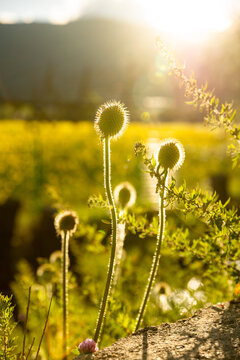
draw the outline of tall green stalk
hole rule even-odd
[[[62,287],[62,329],[63,333],[62,338],[62,342],[63,358],[67,360],[68,340],[68,274],[69,260],[68,256],[69,248],[69,241],[70,237],[74,234],[77,228],[78,224],[78,218],[76,213],[72,211],[63,211],[56,216],[54,222],[55,228],[57,232],[61,237],[61,265]]]
[[[141,153],[143,156],[145,164],[148,168],[151,175],[156,177],[157,181],[157,191],[159,191],[159,226],[156,247],[151,268],[150,273],[145,291],[141,305],[139,311],[137,318],[135,327],[135,331],[137,331],[141,323],[147,304],[149,298],[151,293],[152,288],[154,284],[158,269],[160,257],[161,247],[162,242],[164,233],[165,223],[165,191],[167,183],[168,176],[170,171],[172,172],[180,168],[183,163],[185,156],[184,149],[182,145],[178,140],[174,139],[166,139],[160,146],[158,153],[158,164],[155,171],[152,166],[152,159],[148,158],[146,154],[146,148],[140,143],[136,144],[135,148],[136,154]]]
[[[115,265],[117,238],[117,217],[115,205],[111,188],[111,170],[110,147],[110,139],[116,139],[122,134],[126,127],[128,122],[128,113],[123,104],[116,101],[111,101],[100,106],[96,114],[95,123],[95,128],[100,137],[103,142],[103,152],[104,174],[104,185],[105,189],[110,212],[111,214],[112,236],[112,245],[108,268],[107,277],[103,297],[101,303],[94,336],[94,340],[89,339],[94,342],[96,346],[91,349],[90,352],[96,351],[97,345],[100,340],[108,305],[111,288],[113,281],[113,277]],[[85,346],[88,339],[79,345],[80,347],[80,351],[86,351]]]
[[[148,281],[143,298],[139,311],[137,318],[135,327],[135,331],[137,331],[140,325],[143,318],[146,307],[154,284],[158,269],[160,257],[161,250],[161,246],[163,238],[165,225],[165,209],[164,202],[165,194],[165,190],[168,174],[168,170],[165,170],[162,176],[162,183],[160,192],[159,203],[159,224],[157,240],[156,247],[155,251]]]
[[[112,284],[114,271],[116,250],[117,234],[117,218],[115,205],[112,193],[111,184],[111,170],[110,147],[110,138],[106,137],[103,141],[104,155],[104,185],[109,206],[111,214],[112,236],[112,246],[111,251],[105,288],[101,304],[94,337],[94,340],[97,344],[99,342],[106,314],[110,292]]]
[[[63,314],[63,349],[64,359],[67,359],[67,347],[68,325],[68,259],[69,237],[69,232],[67,231],[63,231],[62,234],[61,238],[62,242],[62,249],[61,247],[62,255],[62,265],[61,263],[62,271],[62,294]]]

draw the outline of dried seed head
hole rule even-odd
[[[183,146],[178,140],[174,139],[168,139],[161,145],[158,154],[158,164],[164,169],[176,170],[180,168],[183,163],[185,158],[185,154]]]
[[[63,232],[69,232],[70,235],[73,235],[75,232],[77,228],[79,221],[78,222],[78,217],[76,213],[72,211],[63,211],[56,216],[54,222],[55,228],[58,234],[60,234]]]
[[[133,206],[136,200],[136,192],[134,187],[128,182],[123,182],[116,186],[116,187],[114,190],[114,197],[116,201],[121,209],[129,208],[129,207]]]
[[[128,111],[122,103],[115,101],[111,101],[101,105],[96,114],[95,123],[95,128],[101,138],[116,138],[122,135],[127,125],[128,121]]]
[[[80,352],[81,353],[85,354],[92,353],[98,351],[98,347],[96,343],[93,339],[89,339],[89,338],[79,344],[78,348]]]

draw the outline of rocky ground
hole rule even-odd
[[[240,301],[233,301],[215,305],[197,311],[192,317],[172,323],[165,323],[156,327],[150,327],[140,330],[128,337],[119,340],[110,346],[92,355],[81,355],[77,359],[91,359],[98,360],[102,359],[135,360],[159,360],[166,359],[170,360],[181,359],[219,359],[240,360]]]

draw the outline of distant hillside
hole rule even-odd
[[[153,63],[155,50],[154,45],[155,35],[153,30],[135,25],[108,20],[84,18],[75,22],[62,26],[47,24],[0,24],[0,98],[8,99],[29,100],[41,98],[71,101],[77,99],[90,89],[106,97],[111,97],[125,91],[128,83],[135,72],[144,68],[146,64]]]
[[[168,77],[164,60],[158,56],[155,46],[156,31],[148,27],[112,20],[85,17],[63,26],[57,25],[35,23],[31,24],[0,24],[0,100],[33,101],[37,103],[79,103],[83,104],[91,99],[96,103],[106,99],[117,98],[127,103],[135,104],[138,109],[141,104],[145,108],[142,99],[153,96],[174,98],[175,108],[179,108],[185,101],[182,97],[183,91],[178,89],[178,82]],[[186,63],[186,69],[190,75],[193,69],[201,84],[208,80],[209,88],[215,88],[218,96],[223,100],[235,99],[235,103],[240,104],[240,86],[239,79],[240,69],[239,52],[240,48],[239,35],[239,21],[234,24],[226,33],[216,35],[209,39],[209,43],[203,45],[195,44],[190,46],[179,44],[178,49],[174,46],[181,63]]]

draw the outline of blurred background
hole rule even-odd
[[[170,77],[167,62],[156,47],[156,36],[160,37],[175,53],[181,64],[185,64],[187,75],[193,71],[200,86],[207,81],[210,89],[214,89],[221,101],[233,101],[238,110],[240,102],[240,5],[239,0],[167,0],[44,0],[40,1],[22,0],[1,0],[0,7],[0,219],[0,289],[8,291],[20,259],[27,259],[35,269],[38,265],[36,257],[47,257],[60,246],[53,225],[53,217],[57,210],[70,207],[77,211],[83,224],[90,224],[108,233],[110,227],[100,221],[109,215],[99,210],[87,208],[87,200],[91,194],[103,194],[102,149],[93,127],[96,110],[103,102],[113,99],[122,101],[129,109],[131,122],[128,129],[121,139],[112,146],[112,174],[113,187],[122,181],[130,181],[137,190],[137,211],[141,213],[156,213],[156,199],[153,195],[154,187],[143,172],[141,161],[134,157],[133,148],[136,141],[144,141],[154,153],[160,141],[167,137],[177,137],[183,144],[186,151],[186,160],[177,179],[179,184],[185,179],[189,188],[199,185],[210,191],[216,191],[223,203],[231,196],[230,206],[239,206],[240,196],[239,169],[232,170],[231,161],[226,152],[228,141],[220,130],[212,132],[203,125],[203,115],[189,107],[176,79]]]
[[[26,1],[2,0],[0,6],[0,118],[18,118],[40,120],[72,120],[77,121],[93,119],[96,107],[107,99],[121,99],[131,110],[134,122],[148,119],[166,121],[200,121],[199,117],[186,109],[178,84],[168,77],[165,60],[158,53],[154,43],[157,34],[174,50],[179,61],[203,83],[207,80],[210,88],[215,88],[218,96],[222,99],[229,100],[233,99],[238,106],[239,100],[239,36],[240,28],[239,15],[240,5],[237,0],[176,1],[136,0],[74,0]]]

